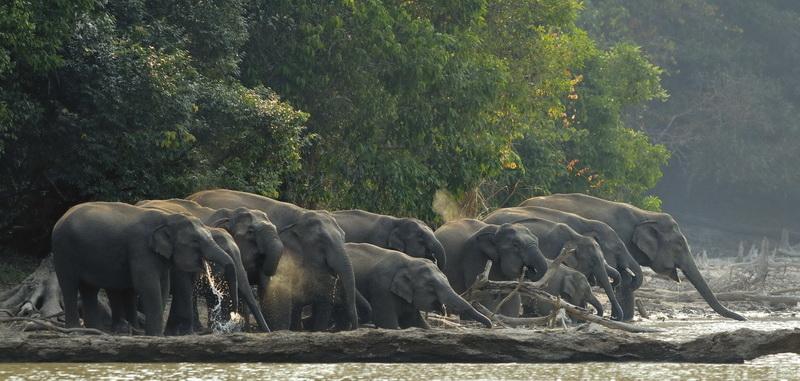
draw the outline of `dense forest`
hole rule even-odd
[[[796,157],[798,126],[792,120],[798,96],[797,47],[798,39],[782,39],[783,34],[800,35],[797,6],[793,1],[631,0],[450,0],[446,1],[162,0],[11,0],[0,5],[0,196],[2,243],[23,242],[25,252],[45,253],[51,224],[70,206],[81,201],[180,197],[199,189],[225,187],[258,193],[315,208],[361,208],[388,214],[419,217],[434,224],[442,221],[432,207],[435,193],[444,192],[472,211],[513,204],[531,195],[578,191],[658,209],[661,201],[650,194],[668,161],[678,162],[693,181],[770,192],[788,192],[800,174],[798,166],[780,165]]]

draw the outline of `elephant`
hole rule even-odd
[[[585,308],[588,303],[594,308],[598,316],[603,316],[603,307],[601,302],[596,298],[586,277],[581,273],[564,265],[560,265],[548,282],[544,285],[543,290],[555,296],[559,296],[564,300],[576,306]],[[531,305],[532,311],[535,315],[544,316],[549,314],[552,309],[552,305],[548,303],[535,302]],[[528,306],[526,303],[526,311],[528,311]]]
[[[254,284],[258,286],[259,300],[263,299],[263,294],[268,277],[274,275],[283,250],[283,245],[280,239],[276,228],[264,212],[245,208],[227,209],[228,208],[215,209],[204,207],[192,201],[181,199],[171,199],[167,200],[152,200],[140,201],[137,206],[162,209],[178,213],[188,213],[201,219],[205,224],[225,229],[229,234],[233,236],[236,255],[226,250],[244,271],[244,279],[240,279],[240,291],[261,330],[268,331],[268,327],[260,309],[255,304],[255,300],[250,285]]]
[[[723,306],[716,297],[701,274],[694,261],[686,238],[671,215],[664,213],[647,211],[628,204],[609,201],[583,194],[558,194],[549,196],[535,197],[522,202],[521,206],[540,206],[574,213],[583,217],[601,221],[613,228],[625,244],[632,255],[641,266],[647,266],[657,273],[668,276],[678,282],[677,268],[681,270],[686,277],[715,312],[725,317],[737,320],[746,320],[743,316]],[[629,300],[624,300],[625,309],[625,318],[629,319],[633,317],[634,304],[633,295],[629,294]]]
[[[446,258],[444,248],[434,235],[433,231],[422,221],[412,218],[401,218],[373,213],[361,210],[344,210],[331,213],[345,233],[345,242],[369,243],[377,246],[406,253],[412,257],[425,258],[435,262],[440,269],[444,270],[446,265]]]
[[[575,214],[542,207],[514,207],[495,210],[487,217],[496,222],[512,222],[528,218],[535,217],[566,224],[578,233],[596,239],[603,253],[604,258],[608,264],[619,272],[622,283],[616,287],[616,293],[624,314],[625,308],[622,302],[629,298],[623,295],[631,293],[641,286],[643,278],[641,267],[632,256],[625,245],[613,229],[606,224],[600,221],[588,219]]]
[[[73,206],[57,221],[52,232],[52,246],[54,265],[63,297],[66,326],[70,328],[79,327],[78,298],[79,292],[85,310],[86,326],[98,328],[98,306],[97,295],[100,288],[110,290],[112,295],[118,296],[112,306],[118,313],[127,304],[130,315],[136,294],[140,297],[145,317],[145,334],[162,336],[164,300],[169,289],[169,271],[173,267],[186,272],[202,271],[204,259],[232,269],[226,272],[234,309],[238,309],[237,275],[233,260],[219,246],[199,219],[182,214],[169,213],[159,210],[142,208],[127,204],[114,202],[89,202]]]
[[[609,275],[619,281],[621,275],[606,263],[598,243],[592,238],[579,234],[565,224],[553,222],[545,219],[537,218],[528,218],[513,222],[528,228],[539,240],[539,246],[544,256],[550,259],[556,259],[563,247],[574,246],[575,253],[567,257],[564,264],[579,271],[587,277],[590,281],[594,280],[602,287],[608,296],[611,306],[613,319],[622,319],[623,315],[612,286],[609,280]],[[498,223],[503,220],[498,216],[484,218],[485,223]]]
[[[429,328],[428,324],[420,314],[421,311],[438,313],[453,312],[477,321],[490,328],[492,324],[488,318],[477,311],[452,289],[445,276],[432,261],[412,257],[400,252],[365,243],[345,243],[345,250],[353,265],[358,290],[367,300],[372,308],[372,322],[379,328],[393,329],[414,327]]]
[[[275,330],[301,328],[301,310],[306,305],[312,305],[313,330],[327,329],[331,318],[336,288],[341,287],[344,295],[344,302],[348,324],[342,329],[357,329],[358,323],[355,280],[351,263],[344,249],[344,232],[329,212],[305,209],[292,204],[249,193],[223,189],[196,192],[186,198],[209,208],[235,208],[242,207],[264,211],[279,230],[279,235],[284,247],[284,253],[278,265],[275,276],[271,277],[266,287],[265,299],[269,301],[265,311],[271,328]]]
[[[461,219],[446,223],[433,233],[443,246],[449,261],[445,273],[453,289],[459,293],[466,291],[483,271],[487,261],[491,259],[493,263],[489,275],[490,280],[517,280],[524,269],[528,268],[528,277],[537,280],[547,271],[547,263],[538,246],[538,238],[523,226],[508,224],[499,225],[487,224],[475,219]],[[518,295],[504,305],[498,312],[504,315],[514,317],[519,315],[520,301]]]

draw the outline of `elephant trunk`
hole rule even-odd
[[[634,258],[634,260],[629,261],[626,268],[621,269],[622,272],[626,272],[629,270],[634,274],[631,274],[630,287],[633,290],[635,290],[642,286],[643,278],[642,269],[638,262]]]
[[[236,268],[236,273],[238,285],[238,290],[239,294],[244,300],[247,305],[250,312],[254,315],[255,319],[261,330],[266,332],[270,332],[270,330],[263,315],[259,304],[256,299],[250,286],[250,282],[241,260],[241,256],[235,256],[234,261]]]
[[[525,265],[529,270],[526,277],[533,281],[537,281],[542,278],[548,269],[549,264],[545,258],[538,249],[538,246],[532,246],[529,250],[529,252],[526,258]]]
[[[264,226],[257,230],[256,241],[259,251],[264,256],[263,265],[261,266],[261,270],[265,276],[274,276],[284,249],[282,242],[274,228],[264,224]]]
[[[474,320],[482,324],[488,328],[492,328],[492,323],[490,319],[476,310],[476,309],[449,287],[445,290],[440,290],[439,294],[439,298],[442,303],[447,306],[448,309],[460,315]]]
[[[239,307],[239,295],[238,291],[239,287],[238,274],[241,273],[236,267],[234,263],[225,266],[225,281],[227,282],[231,300],[232,300],[232,311],[238,311]]]
[[[587,302],[596,310],[596,314],[599,316],[603,316],[603,307],[601,302],[593,295],[595,294],[590,293]]]
[[[621,308],[617,300],[612,286],[609,281],[609,277],[604,266],[598,266],[595,272],[594,276],[606,293],[608,297],[611,304],[612,310],[612,319],[617,320],[623,319],[623,313]]]
[[[328,256],[327,262],[333,271],[339,278],[341,282],[344,295],[344,304],[347,316],[349,320],[350,326],[342,328],[351,330],[358,328],[358,317],[356,305],[356,293],[355,278],[352,266],[349,259],[345,253],[344,247],[343,243],[338,243],[333,245],[340,250],[332,250],[331,253],[339,254],[334,257]]]
[[[612,280],[611,283],[612,287],[616,287],[620,284],[621,280],[621,276],[619,272],[614,268],[607,264],[605,264],[605,268],[608,275]]]
[[[440,270],[445,271],[446,267],[446,256],[444,248],[440,242],[437,239],[433,238],[431,243],[432,247],[430,249],[436,262],[437,266]]]
[[[737,313],[730,310],[722,305],[718,300],[700,273],[694,261],[687,251],[677,262],[678,268],[680,268],[686,277],[715,312],[725,317],[741,321],[747,320],[746,318]]]
[[[623,321],[628,321],[633,320],[635,304],[633,289],[630,284],[630,275],[623,272],[622,277],[623,282],[621,286],[616,289],[616,295],[622,309],[623,315]]]

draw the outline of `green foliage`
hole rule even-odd
[[[69,33],[59,36],[53,65],[34,72],[15,68],[3,79],[12,86],[3,88],[2,97],[12,107],[6,118],[11,122],[0,140],[5,148],[0,157],[3,180],[0,184],[1,206],[6,213],[0,218],[0,227],[19,226],[46,231],[66,208],[78,202],[96,199],[134,202],[140,199],[178,197],[199,189],[224,186],[276,196],[282,177],[299,168],[300,134],[307,115],[292,108],[266,87],[246,88],[235,79],[239,51],[235,41],[244,42],[242,13],[237,23],[230,20],[231,15],[202,1],[187,12],[169,2],[113,1],[104,6],[74,18]],[[214,16],[215,9],[221,12],[206,28],[203,19]],[[34,15],[42,9],[28,8]]]

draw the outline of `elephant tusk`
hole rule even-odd
[[[625,270],[630,276],[635,277],[636,275],[630,268],[626,267]]]

